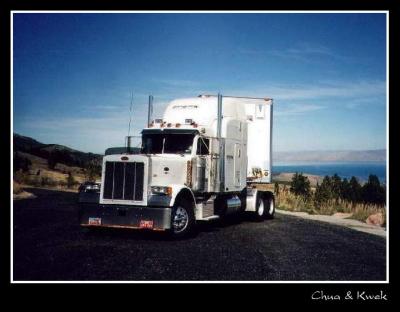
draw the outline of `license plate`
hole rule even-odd
[[[140,223],[140,228],[147,229],[153,229],[153,221],[151,220],[141,220]]]
[[[101,218],[97,218],[91,217],[89,219],[89,225],[101,225]]]

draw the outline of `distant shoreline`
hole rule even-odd
[[[278,182],[289,182],[292,180],[292,176],[296,173],[292,172],[283,172],[274,174],[272,174],[272,181],[273,183]],[[323,178],[323,176],[304,173],[302,174],[307,177],[309,179],[311,186],[315,187],[317,184],[318,182],[319,184],[322,182]]]
[[[272,170],[273,180],[279,182],[290,182],[293,174],[297,172],[302,173],[309,178],[312,186],[322,182],[324,176],[332,176],[336,173],[342,179],[347,178],[348,180],[353,176],[357,178],[361,184],[366,182],[371,174],[376,175],[379,179],[381,183],[386,183],[387,179],[387,163],[384,161],[318,161],[320,162],[312,161],[298,161],[279,161],[273,162]]]
[[[301,160],[279,161],[274,161],[273,159],[273,166],[280,166],[301,165],[305,165],[303,166],[312,165],[339,165],[337,164],[344,165],[348,164],[351,165],[361,165],[366,164],[364,165],[377,164],[382,165],[387,163],[386,160],[368,160],[360,161],[362,160],[344,161],[340,160],[336,161],[323,161],[305,160]]]
[[[275,151],[273,154],[273,158],[278,162],[383,162],[387,161],[387,149],[376,149],[374,150],[332,150],[328,151],[326,150],[304,151],[293,151],[281,152]]]

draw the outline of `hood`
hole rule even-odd
[[[182,156],[173,154],[173,155],[164,154],[162,155],[154,155],[150,156],[150,161],[151,165],[149,175],[150,173],[150,185],[157,186],[167,186],[171,184],[185,184],[187,179],[187,162],[191,160],[191,155]]]

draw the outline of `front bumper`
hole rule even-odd
[[[80,210],[79,217],[81,226],[90,227],[101,227],[122,228],[141,229],[141,221],[152,221],[153,225],[151,229],[161,231],[171,229],[171,213],[172,209],[169,207],[152,207],[117,205],[104,205],[92,203],[85,203],[80,205]],[[100,222],[98,225],[89,224],[89,220],[93,218],[97,218]]]

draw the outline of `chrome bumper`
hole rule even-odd
[[[171,228],[171,213],[172,209],[169,207],[153,207],[118,205],[104,205],[93,203],[81,203],[79,209],[79,218],[81,226],[92,227],[130,228],[135,229],[142,229],[141,221],[152,221],[152,230],[167,230]],[[90,224],[89,219],[94,220],[91,218],[96,218],[101,222],[97,225]]]

